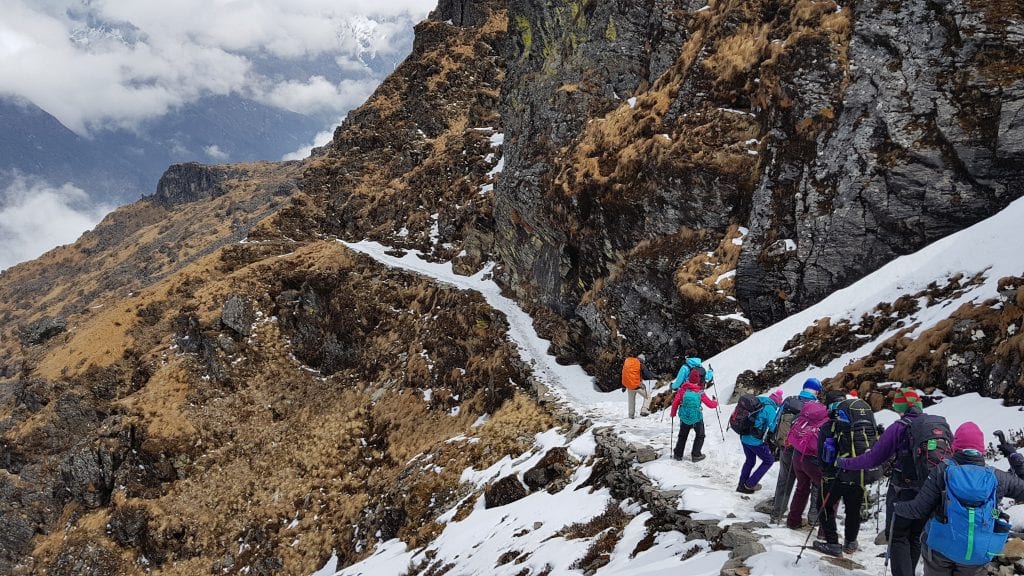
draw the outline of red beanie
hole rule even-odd
[[[975,423],[968,421],[958,427],[954,435],[952,446],[953,451],[972,449],[982,453],[985,451],[984,438],[984,434]]]

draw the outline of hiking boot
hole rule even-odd
[[[681,461],[683,460],[683,456],[679,455],[673,455],[672,458],[677,461]]]
[[[700,454],[694,454],[696,455],[692,455],[692,461],[694,462],[698,462],[706,458],[706,455]]]
[[[641,417],[645,417],[649,416],[650,413],[647,411],[641,411],[640,414]]]
[[[761,485],[753,486],[747,486],[741,483],[736,488],[736,492],[743,494],[753,494],[759,490],[761,490]]]
[[[879,532],[874,540],[874,545],[887,545],[887,535],[885,531]]]
[[[794,524],[787,521],[786,523],[786,527],[792,530],[801,530],[804,526],[801,524]]]
[[[819,540],[813,542],[812,548],[817,551],[830,556],[839,557],[843,557],[843,547],[838,543],[830,543]]]
[[[844,544],[842,549],[845,554],[852,554],[858,550],[858,544],[856,540],[852,541],[848,541]]]

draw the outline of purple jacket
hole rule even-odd
[[[864,470],[878,467],[902,451],[909,449],[907,433],[907,425],[903,423],[902,418],[886,428],[872,448],[866,452],[853,458],[839,458],[836,465],[840,468],[850,470]],[[919,411],[911,410],[903,414],[903,418],[912,419],[923,413]]]

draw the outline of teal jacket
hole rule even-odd
[[[671,389],[674,391],[679,389],[681,385],[687,382],[691,368],[702,367],[702,360],[699,358],[686,358],[683,364],[679,370],[675,379],[671,385]],[[706,368],[705,379],[705,383],[710,382],[713,378],[713,370]]]
[[[758,400],[762,403],[762,407],[755,421],[755,427],[766,430],[765,438],[774,432],[777,425],[776,415],[779,407],[767,396],[758,396]],[[749,435],[744,435],[740,437],[742,443],[751,446],[759,446],[765,443],[761,437]]]

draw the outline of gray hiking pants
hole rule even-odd
[[[781,452],[779,460],[780,466],[778,480],[776,486],[771,517],[779,522],[784,522],[788,513],[792,492],[797,479],[792,467],[792,463],[794,451],[794,447],[787,447]],[[817,523],[818,507],[818,501],[820,493],[820,483],[814,481],[811,485],[810,506],[807,518],[813,523]]]
[[[628,418],[635,418],[635,399],[638,394],[642,396],[644,400],[641,409],[640,416],[645,416],[649,414],[650,395],[645,381],[636,390],[626,390],[628,398]]]
[[[986,565],[976,566],[971,566],[959,565],[950,560],[938,552],[933,551],[924,546],[922,552],[922,556],[924,572],[924,576],[979,576],[987,573],[986,569]]]

